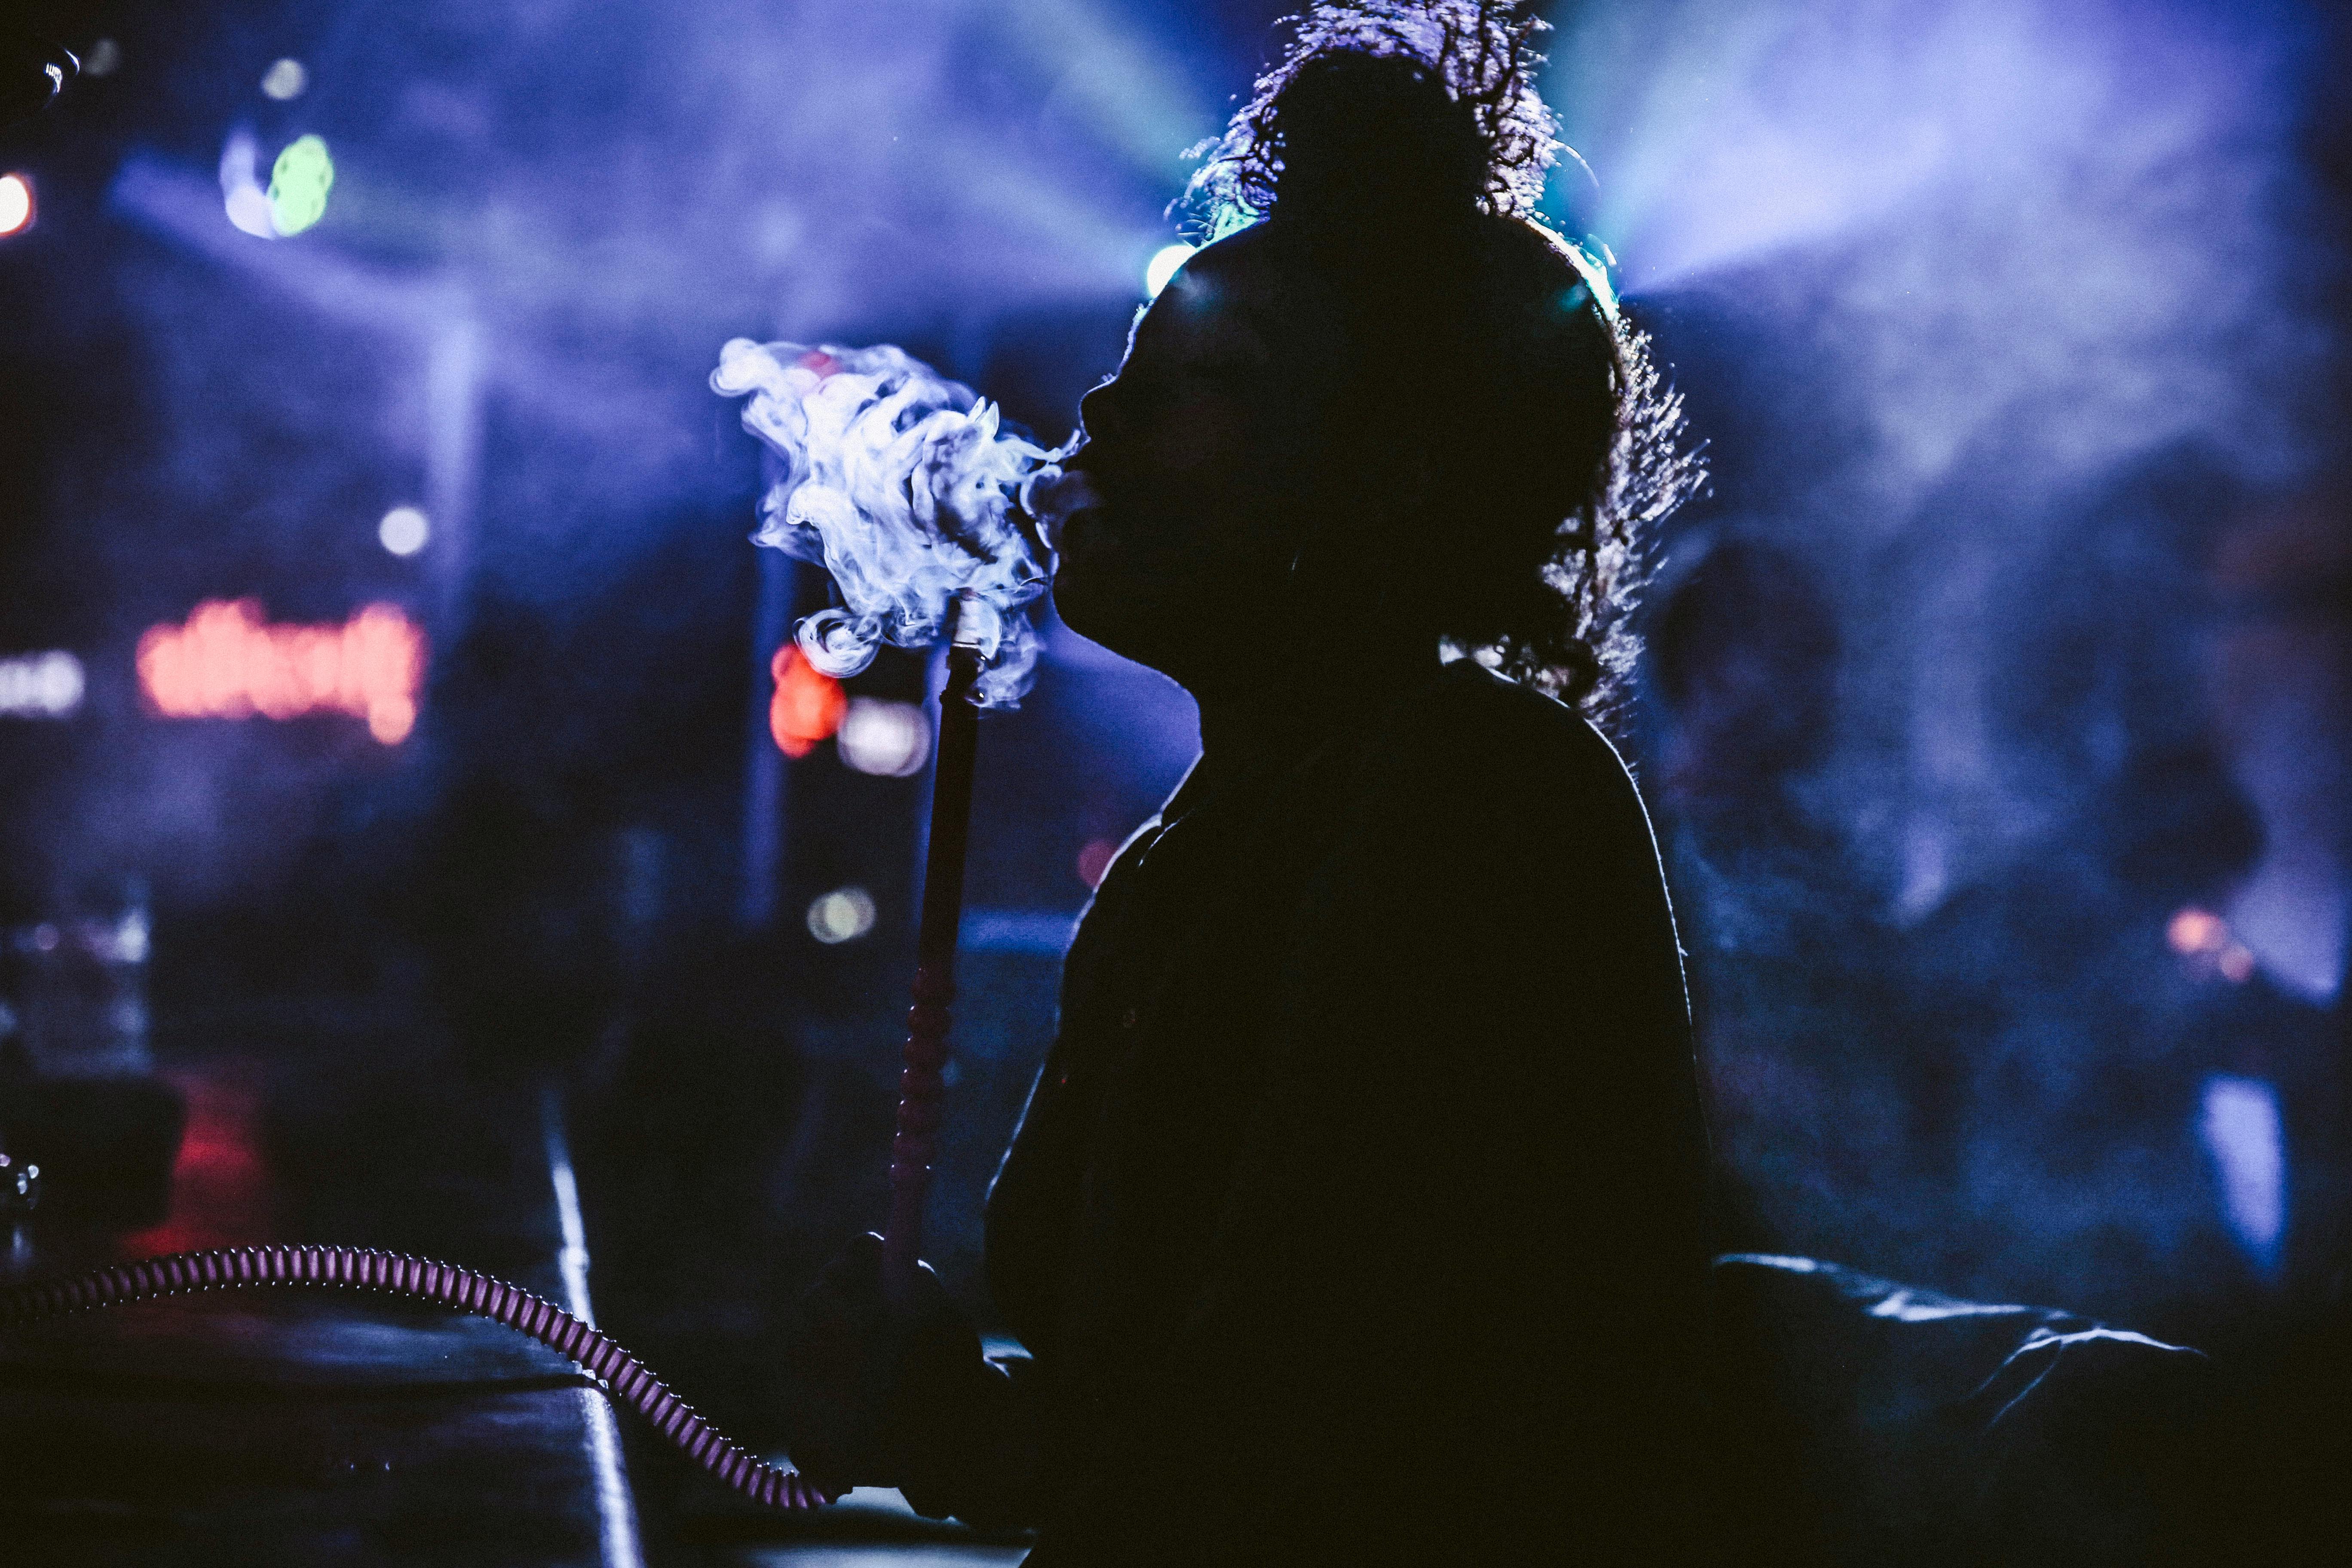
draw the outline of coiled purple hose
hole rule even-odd
[[[653,1425],[659,1434],[726,1484],[763,1505],[808,1510],[837,1498],[794,1470],[769,1466],[725,1437],[663,1384],[628,1351],[583,1321],[536,1295],[478,1272],[447,1264],[368,1249],[310,1246],[268,1246],[170,1255],[108,1268],[69,1279],[0,1289],[0,1330],[110,1305],[196,1290],[271,1284],[309,1284],[344,1287],[427,1300],[489,1318],[529,1335],[577,1363]]]

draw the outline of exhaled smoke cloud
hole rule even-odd
[[[977,690],[986,706],[1010,706],[1025,688],[1037,654],[1034,633],[1022,608],[1043,593],[1049,578],[1043,542],[1022,524],[1015,500],[1031,481],[1053,477],[1063,455],[1000,431],[997,408],[894,347],[814,347],[736,339],[726,344],[710,384],[723,396],[749,395],[742,423],[765,447],[771,460],[756,542],[826,567],[844,605],[810,617],[799,627],[800,645],[816,668],[841,677],[863,669],[882,644],[925,647],[947,633],[950,604],[960,593],[971,593],[997,613],[1003,630]]]

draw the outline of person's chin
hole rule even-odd
[[[1053,589],[1057,613],[1066,625],[1090,639],[1110,647],[1118,623],[1118,605],[1129,596],[1118,581],[1118,551],[1106,529],[1101,510],[1093,507],[1069,517],[1057,532]]]
[[[1117,651],[1118,623],[1117,594],[1107,590],[1099,574],[1066,556],[1057,564],[1053,579],[1052,591],[1055,613],[1066,626],[1092,641]]]
[[[1137,591],[1136,584],[1119,580],[1116,574],[1065,561],[1055,574],[1053,592],[1055,612],[1065,626],[1118,656],[1155,668],[1162,668],[1162,637],[1154,635],[1154,608]]]

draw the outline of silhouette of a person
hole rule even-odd
[[[1209,193],[1269,215],[1193,256],[1141,319],[1120,372],[1085,399],[1081,469],[1098,500],[1063,526],[1055,594],[1072,628],[1178,679],[1199,701],[1203,755],[1172,798],[1118,852],[1066,958],[1060,1030],[990,1198],[987,1280],[1028,1357],[992,1364],[940,1304],[916,1322],[881,1323],[870,1243],[836,1261],[812,1303],[825,1363],[799,1460],[827,1479],[898,1485],[922,1511],[1039,1527],[1033,1564],[1202,1563],[1675,1562],[1695,1512],[1695,1366],[1706,1262],[1705,1148],[1675,929],[1644,808],[1614,751],[1585,716],[1626,666],[1635,520],[1678,487],[1672,408],[1591,264],[1526,216],[1549,138],[1521,26],[1504,7],[1446,4],[1383,27],[1318,9],[1212,164]]]

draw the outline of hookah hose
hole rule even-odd
[[[0,1292],[0,1330],[91,1309],[202,1289],[280,1284],[339,1286],[434,1302],[496,1320],[564,1354],[606,1384],[609,1394],[649,1420],[656,1431],[723,1482],[762,1504],[805,1510],[835,1499],[797,1471],[767,1465],[726,1438],[661,1383],[634,1355],[580,1319],[530,1292],[482,1274],[443,1263],[367,1249],[311,1246],[270,1246],[176,1254],[115,1266],[63,1280],[27,1284]]]
[[[656,1431],[725,1484],[762,1504],[799,1510],[831,1502],[838,1497],[796,1471],[761,1462],[711,1426],[625,1349],[580,1319],[530,1292],[470,1269],[371,1249],[311,1246],[269,1246],[170,1255],[111,1267],[74,1278],[0,1289],[0,1330],[110,1305],[205,1289],[280,1284],[338,1286],[425,1300],[493,1319],[571,1358],[652,1424]],[[943,697],[914,993],[891,1167],[891,1206],[885,1234],[883,1281],[887,1301],[901,1311],[913,1300],[922,1214],[940,1120],[955,948],[960,920],[977,715],[971,693],[984,659],[980,647],[960,640],[950,647]]]

